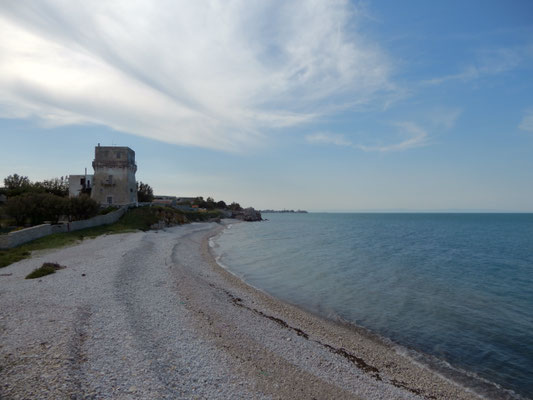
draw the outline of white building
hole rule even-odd
[[[90,190],[92,187],[93,175],[83,174],[85,175],[69,175],[69,197],[77,197],[84,190]]]

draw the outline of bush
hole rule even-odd
[[[150,202],[154,200],[153,190],[148,184],[141,182],[137,182],[137,192],[138,202]]]
[[[205,212],[189,211],[180,211],[180,213],[184,215],[189,222],[204,222],[214,218],[220,218],[222,215],[222,213],[216,210],[212,211]]]
[[[21,196],[10,197],[6,203],[5,208],[6,213],[15,220],[16,225],[20,226],[25,224],[26,220],[28,219],[33,207],[33,202],[29,201],[28,195],[19,195]]]
[[[108,207],[100,209],[99,214],[100,215],[105,215],[111,212],[115,211],[119,209],[119,207],[113,206],[108,206]]]
[[[100,207],[98,203],[93,199],[86,195],[81,195],[77,197],[73,197],[69,199],[69,214],[70,220],[81,220],[90,218],[95,216],[99,213]]]
[[[55,273],[56,271],[57,270],[66,268],[56,263],[44,263],[41,267],[36,269],[29,274],[27,275],[25,279],[31,279],[40,278],[40,277]]]
[[[16,224],[20,226],[25,224],[28,219],[33,226],[49,220],[53,223],[57,223],[60,217],[68,213],[68,200],[64,198],[47,193],[25,193],[21,195],[9,198],[6,204],[6,211],[8,215],[15,219]]]
[[[44,193],[38,196],[40,200],[40,205],[41,209],[40,212],[43,217],[43,220],[49,221],[54,224],[58,223],[60,217],[68,214],[69,206],[69,199],[52,194]]]

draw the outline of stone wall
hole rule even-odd
[[[12,248],[44,236],[50,235],[52,233],[51,224],[43,224],[32,227],[8,233],[9,234],[0,235],[0,249]]]
[[[42,237],[55,233],[74,231],[114,223],[127,211],[127,207],[123,207],[105,215],[99,215],[90,219],[54,225],[44,224],[8,233],[9,234],[0,235],[0,249],[9,249]]]
[[[122,208],[104,215],[99,215],[87,220],[74,221],[67,224],[67,231],[75,231],[79,230],[93,227],[97,226],[110,224],[116,222],[126,211],[128,207],[122,207]]]

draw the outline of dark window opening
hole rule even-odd
[[[112,196],[107,196],[107,202],[108,204],[112,204],[113,200]]]

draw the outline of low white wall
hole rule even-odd
[[[128,207],[124,207],[104,215],[99,215],[86,220],[75,221],[64,224],[51,225],[49,224],[44,224],[12,232],[0,236],[0,249],[9,249],[39,238],[55,233],[74,231],[114,223],[127,211]]]
[[[127,207],[124,207],[117,210],[104,215],[99,215],[87,220],[74,221],[67,224],[67,231],[75,231],[88,228],[104,225],[110,224],[115,222],[127,211]]]
[[[0,248],[11,248],[47,235],[51,234],[51,224],[43,224],[32,227],[8,233],[0,236]]]

